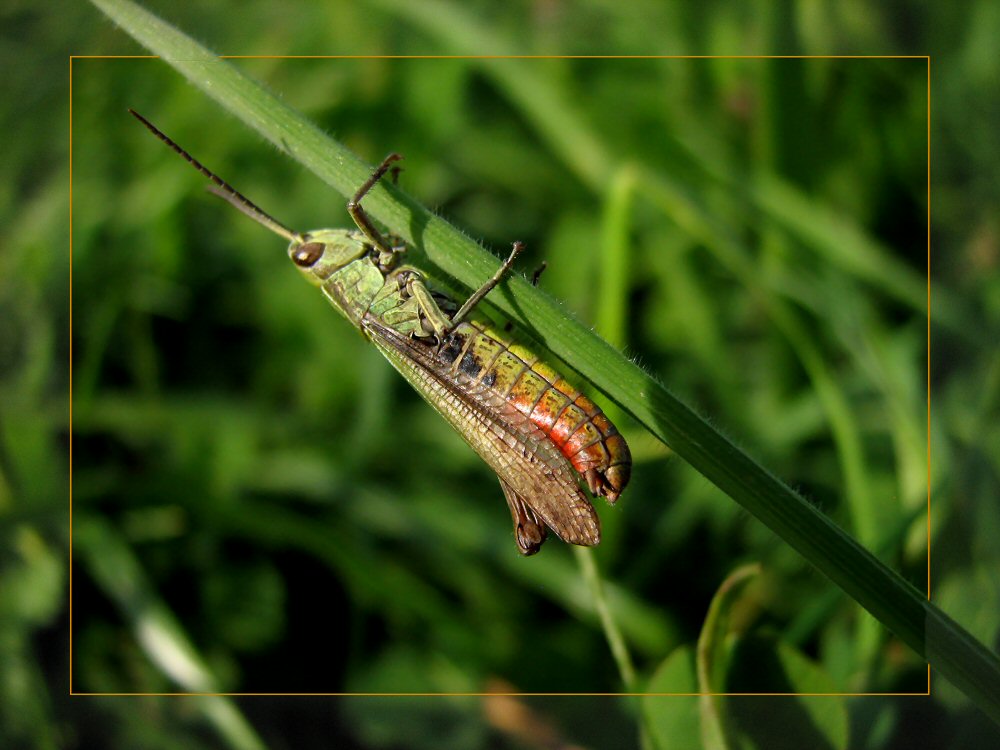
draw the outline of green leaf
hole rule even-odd
[[[683,646],[674,650],[658,667],[645,687],[646,694],[641,700],[643,716],[655,746],[661,750],[695,747],[699,741],[700,727],[697,690],[698,691],[694,649],[689,646]],[[677,693],[690,693],[690,695],[677,695]],[[664,693],[669,695],[652,695],[656,693]]]
[[[690,747],[700,741],[704,748],[770,749],[787,747],[846,748],[848,741],[848,715],[844,697],[835,695],[815,695],[835,693],[835,684],[821,668],[793,647],[766,636],[732,634],[729,623],[732,615],[745,599],[745,585],[756,572],[756,566],[745,566],[729,576],[714,599],[702,630],[697,657],[689,647],[679,648],[661,663],[645,688],[648,693],[665,693],[669,696],[646,695],[642,700],[643,717],[658,748]],[[788,693],[763,699],[734,693],[756,693],[761,692]],[[705,678],[715,682],[706,685]]]
[[[765,711],[758,697],[730,696],[725,699],[725,711],[741,748],[758,748],[762,750],[809,747],[819,750],[839,750],[848,746],[849,722],[845,698],[834,694],[837,688],[820,667],[792,646],[759,635],[739,639],[733,646],[730,658],[727,692],[769,692],[790,694],[786,696],[768,696]]]

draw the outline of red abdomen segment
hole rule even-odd
[[[451,364],[453,370],[462,372],[503,395],[505,399],[541,429],[585,479],[592,493],[615,502],[629,481],[631,470],[631,455],[625,440],[600,408],[561,377],[559,373],[528,349],[481,321],[469,320],[458,325],[443,341],[438,356]]]

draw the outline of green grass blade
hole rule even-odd
[[[909,584],[680,401],[651,376],[566,314],[559,304],[521,279],[513,279],[490,298],[497,306],[527,327],[539,340],[610,397],[705,476],[751,512],[959,687],[996,721],[1000,722],[1000,661]],[[126,0],[93,0],[108,16],[218,102],[346,196],[367,177],[369,167],[255,83],[174,28]],[[458,280],[473,287],[490,277],[499,261],[469,239],[391,186],[378,186],[365,205],[375,217],[425,252],[431,261]],[[582,172],[606,174],[603,152],[587,141],[585,132],[575,134]],[[449,15],[459,9],[447,5]]]
[[[130,547],[114,528],[97,516],[85,515],[76,519],[75,526],[76,552],[105,595],[119,608],[147,658],[161,669],[183,691],[193,693],[215,693],[219,688],[208,666],[170,610],[158,597],[152,584],[134,556]],[[266,747],[231,699],[221,695],[205,695],[196,708],[214,728],[229,747],[245,750],[261,750]]]

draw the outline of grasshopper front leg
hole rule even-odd
[[[367,181],[361,186],[347,204],[347,209],[354,222],[378,252],[378,263],[381,269],[388,270],[395,266],[397,257],[406,251],[405,245],[397,237],[385,236],[376,229],[361,202],[371,189],[389,172],[394,185],[397,181],[400,169],[392,165],[403,158],[400,154],[390,153],[374,171]]]
[[[394,254],[394,249],[382,234],[375,227],[361,203],[362,200],[375,185],[391,170],[394,163],[402,159],[401,155],[391,152],[374,171],[368,179],[357,191],[347,204],[347,210],[355,223],[382,255],[388,254],[390,256]]]

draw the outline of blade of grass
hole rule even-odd
[[[721,694],[725,691],[725,679],[727,668],[727,637],[729,633],[731,607],[747,584],[761,573],[760,564],[752,563],[742,566],[731,573],[721,585],[712,600],[698,639],[696,657],[699,697],[699,712],[701,719],[703,745],[708,750],[723,750],[735,745]]]
[[[75,550],[101,589],[119,608],[146,656],[185,692],[206,693],[197,704],[198,709],[230,747],[248,750],[259,750],[266,747],[229,697],[210,694],[218,690],[214,677],[169,608],[158,598],[153,587],[124,539],[108,524],[96,516],[86,515],[75,519]]]
[[[582,570],[593,599],[601,624],[615,660],[624,689],[628,692],[635,692],[636,678],[634,666],[626,644],[609,606],[608,599],[604,594],[602,582],[591,550],[583,547],[573,547],[573,551]]]
[[[1000,660],[929,601],[923,595],[676,398],[657,381],[565,313],[558,304],[520,278],[511,280],[494,299],[496,305],[528,328],[545,345],[614,400],[700,472],[756,516],[922,656],[932,661],[942,674],[973,699],[992,718],[1000,724]],[[360,161],[258,85],[171,26],[127,0],[91,0],[136,39],[184,74],[189,80],[346,196],[367,177],[367,169]],[[375,217],[425,251],[430,260],[462,282],[474,287],[490,276],[498,262],[475,243],[391,186],[379,186],[366,205]],[[588,155],[594,165],[601,167],[603,149]],[[459,9],[446,5],[451,14]]]
[[[637,183],[637,175],[634,167],[627,164],[618,171],[607,194],[602,222],[601,261],[595,318],[596,328],[606,340],[618,347],[625,346],[628,331],[626,302],[628,295],[629,268],[631,264],[631,246],[630,241],[631,219]]]

